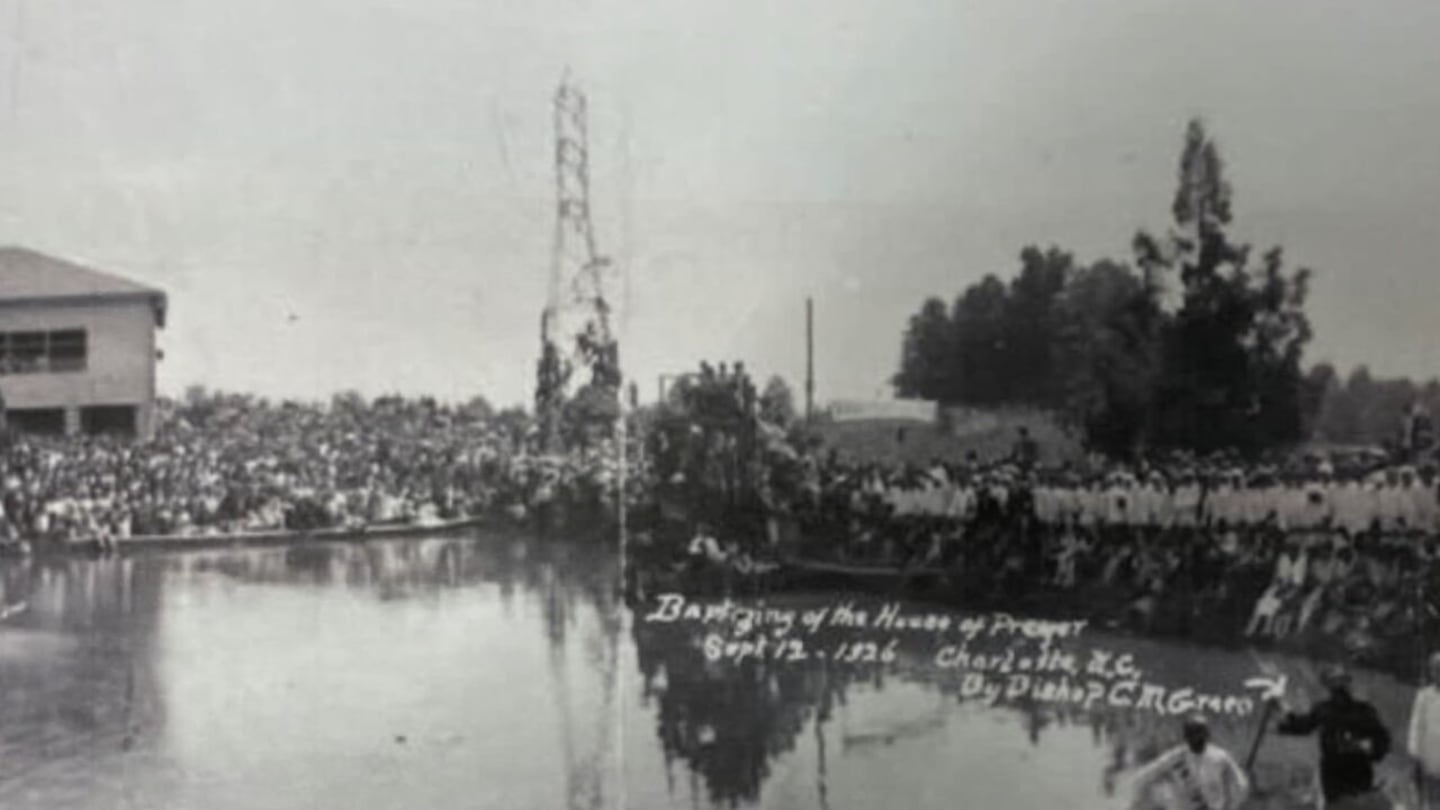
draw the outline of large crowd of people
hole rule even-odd
[[[1230,454],[1200,457],[1178,454],[1127,464],[1096,458],[1048,464],[1023,427],[1008,457],[902,466],[849,460],[763,423],[753,406],[734,419],[734,408],[704,407],[703,392],[720,401],[742,403],[722,375],[700,374],[694,388],[670,403],[679,420],[652,441],[658,500],[682,503],[691,528],[681,543],[637,543],[640,555],[662,566],[679,554],[688,572],[719,568],[743,575],[798,567],[868,577],[884,575],[912,590],[934,584],[965,605],[1079,610],[1103,621],[1192,637],[1278,639],[1300,636],[1362,658],[1411,657],[1407,644],[1440,613],[1427,599],[1440,589],[1424,587],[1440,573],[1440,483],[1433,448],[1400,454],[1358,449],[1246,459]]]
[[[724,527],[724,513],[741,513],[749,534],[697,546],[710,563],[784,556],[938,572],[971,603],[1072,602],[1151,629],[1277,638],[1318,631],[1360,653],[1385,645],[1385,638],[1412,633],[1421,617],[1422,580],[1440,569],[1440,484],[1434,464],[1396,464],[1363,455],[1245,466],[1232,459],[1171,459],[1143,465],[1042,466],[1025,436],[1008,459],[898,468],[848,462],[756,429],[735,439],[705,426],[711,411],[722,425],[755,410],[753,387],[739,367],[706,374],[684,394],[685,425],[656,428],[651,466],[634,454],[627,495],[641,523],[658,490],[671,485],[693,502],[695,490],[725,490],[705,522]],[[499,419],[487,409],[444,405],[424,399],[338,397],[327,404],[269,403],[248,397],[212,395],[158,406],[154,437],[141,441],[88,437],[7,436],[0,490],[0,544],[113,543],[125,537],[208,535],[407,524],[424,526],[493,515],[525,520],[554,510],[613,511],[621,473],[610,442],[556,457],[531,453],[525,423]],[[796,528],[782,550],[780,524]]]
[[[1394,641],[1414,635],[1424,613],[1424,580],[1440,571],[1440,487],[1434,464],[1398,464],[1373,456],[1299,457],[1285,463],[1243,466],[1231,459],[1177,459],[1145,465],[1039,466],[1022,451],[1004,460],[890,469],[806,452],[776,466],[761,487],[798,530],[777,555],[903,571],[936,573],[971,604],[1043,603],[1048,610],[1065,604],[1152,631],[1174,630],[1188,636],[1279,638],[1305,634],[1332,640],[1353,654],[1384,656]],[[771,545],[783,534],[771,527]]]
[[[444,405],[425,399],[339,397],[329,403],[270,403],[243,396],[210,395],[193,401],[159,403],[154,437],[142,441],[102,437],[44,437],[7,434],[0,494],[0,541],[10,547],[73,543],[108,545],[121,538],[150,535],[205,535],[404,524],[428,526],[492,514],[522,517],[551,503],[602,503],[615,492],[615,470],[604,447],[556,458],[529,453],[522,426],[500,422],[487,410]]]
[[[1038,470],[1022,476],[1018,465],[1002,465],[970,474],[955,465],[937,464],[927,470],[885,470],[870,468],[843,471],[839,477],[859,477],[854,496],[877,496],[893,514],[972,518],[987,492],[1003,509],[1011,490],[1022,490],[1035,520],[1049,525],[1118,526],[1157,528],[1220,526],[1252,528],[1267,526],[1290,532],[1344,532],[1353,535],[1373,531],[1394,534],[1433,535],[1440,529],[1440,513],[1435,466],[1390,466],[1368,471],[1350,466],[1337,475],[1334,465],[1326,461],[1283,469],[1262,467],[1248,471],[1240,467],[1108,469],[1082,474],[1061,469]]]

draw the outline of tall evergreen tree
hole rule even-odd
[[[1250,246],[1232,241],[1226,230],[1232,219],[1232,192],[1216,145],[1198,120],[1189,123],[1180,162],[1178,188],[1171,208],[1175,223],[1166,242],[1142,234],[1136,241],[1138,260],[1147,267],[1178,276],[1181,300],[1163,331],[1162,362],[1147,440],[1157,446],[1207,451],[1231,447],[1248,453],[1300,440],[1305,424],[1305,379],[1301,363],[1311,333],[1304,309],[1310,271],[1285,272],[1279,247],[1267,252],[1258,271],[1249,268]]]

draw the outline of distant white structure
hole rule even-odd
[[[116,276],[19,247],[0,247],[0,392],[4,398],[8,425],[18,431],[45,434],[110,433],[146,437],[152,435],[156,379],[156,330],[165,326],[167,299],[165,293]]]
[[[936,402],[919,400],[875,399],[873,400],[837,400],[830,403],[829,412],[835,422],[859,421],[910,421],[932,423],[936,422],[939,411]]]

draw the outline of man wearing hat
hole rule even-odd
[[[1320,780],[1326,808],[1363,808],[1372,806],[1387,806],[1377,790],[1373,765],[1383,760],[1390,750],[1391,739],[1374,706],[1351,695],[1351,676],[1344,666],[1336,664],[1326,667],[1321,676],[1322,683],[1329,691],[1328,697],[1312,706],[1308,712],[1286,711],[1275,730],[1282,735],[1304,736],[1318,731],[1320,739]],[[1284,708],[1283,701],[1276,697],[1276,702]]]
[[[1182,731],[1184,743],[1166,752],[1140,770],[1132,782],[1137,804],[1142,804],[1153,790],[1163,784],[1173,795],[1167,806],[1181,806],[1198,810],[1238,810],[1249,795],[1250,785],[1244,773],[1228,751],[1211,743],[1208,723],[1204,716],[1196,714],[1186,718]]]

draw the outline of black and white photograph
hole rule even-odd
[[[0,808],[56,810],[488,810],[1440,810],[1440,268],[1432,248],[1440,211],[1440,5],[1417,1],[1276,3],[1149,0],[536,0],[0,1]]]

